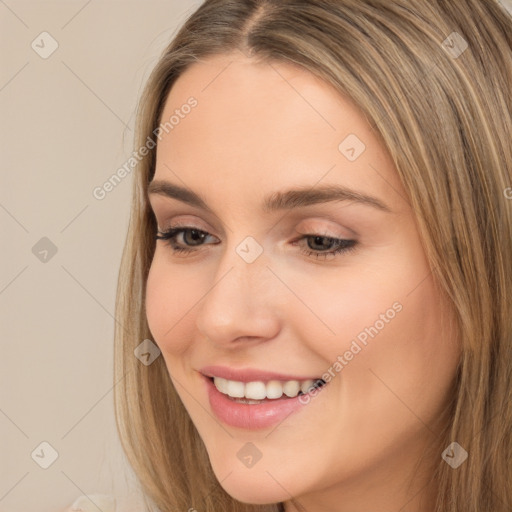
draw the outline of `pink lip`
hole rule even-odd
[[[315,396],[324,390],[325,385],[305,395],[300,395],[293,398],[289,398],[284,395],[279,399],[265,400],[260,404],[246,404],[237,402],[217,390],[212,379],[203,375],[202,377],[205,383],[210,406],[214,414],[219,420],[228,425],[239,428],[250,430],[254,430],[267,428],[280,423],[290,415],[299,411],[306,405],[313,401],[319,399]],[[307,400],[304,399],[308,396]]]
[[[321,378],[320,376],[305,376],[289,375],[248,368],[244,369],[238,369],[215,365],[213,366],[207,366],[200,369],[199,372],[208,377],[219,377],[234,381],[245,382],[277,380],[283,381],[296,380],[300,381],[311,380],[315,380]]]

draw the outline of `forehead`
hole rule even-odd
[[[238,194],[243,190],[256,195],[293,184],[313,186],[321,180],[361,188],[376,194],[390,192],[386,181],[400,187],[391,160],[360,110],[331,86],[308,72],[292,64],[256,61],[239,53],[212,57],[192,65],[175,83],[167,99],[161,119],[162,124],[174,115],[176,123],[168,133],[163,133],[157,148],[156,179],[181,179],[190,188],[204,190],[205,185],[221,184],[225,193]],[[193,109],[183,108],[191,96],[198,102]]]

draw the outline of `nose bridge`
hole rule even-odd
[[[268,279],[269,271],[267,267],[268,261],[267,253],[264,251],[263,244],[259,242],[252,236],[247,236],[240,241],[240,236],[236,242],[236,236],[232,236],[232,241],[227,243],[225,250],[219,260],[214,282],[219,289],[217,291],[222,293],[231,291],[236,297],[241,298],[239,294],[251,294],[244,297],[249,304],[251,298],[256,303],[261,296],[265,293],[264,281]]]
[[[200,304],[197,313],[196,320],[198,329],[211,340],[220,343],[228,342],[241,337],[273,337],[278,326],[276,310],[273,306],[271,290],[268,286],[268,281],[272,274],[267,267],[268,262],[262,246],[252,237],[246,237],[242,242],[227,246],[219,261],[209,290]]]

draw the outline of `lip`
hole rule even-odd
[[[321,378],[320,376],[303,376],[291,375],[250,368],[242,368],[238,369],[217,365],[202,367],[199,372],[208,377],[220,377],[225,379],[247,383],[247,382],[260,381],[268,382],[270,380],[288,381],[293,380],[303,381],[310,380],[316,381],[314,380]]]
[[[304,395],[299,395],[293,398],[286,397],[277,399],[267,400],[260,404],[249,404],[239,403],[217,390],[211,378],[202,374],[202,378],[205,383],[207,395],[212,412],[220,421],[230,426],[248,430],[255,430],[268,428],[280,423],[292,414],[300,412],[312,400],[318,400],[317,394],[323,391],[327,384]]]

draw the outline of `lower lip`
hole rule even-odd
[[[218,391],[211,379],[205,377],[209,401],[212,410],[216,417],[226,424],[235,427],[251,430],[267,428],[279,423],[291,414],[299,411],[312,400],[324,389],[326,385],[316,389],[309,393],[292,398],[284,398],[267,400],[260,404],[246,404],[237,402],[231,399],[226,395]],[[307,402],[304,397],[308,397]]]

